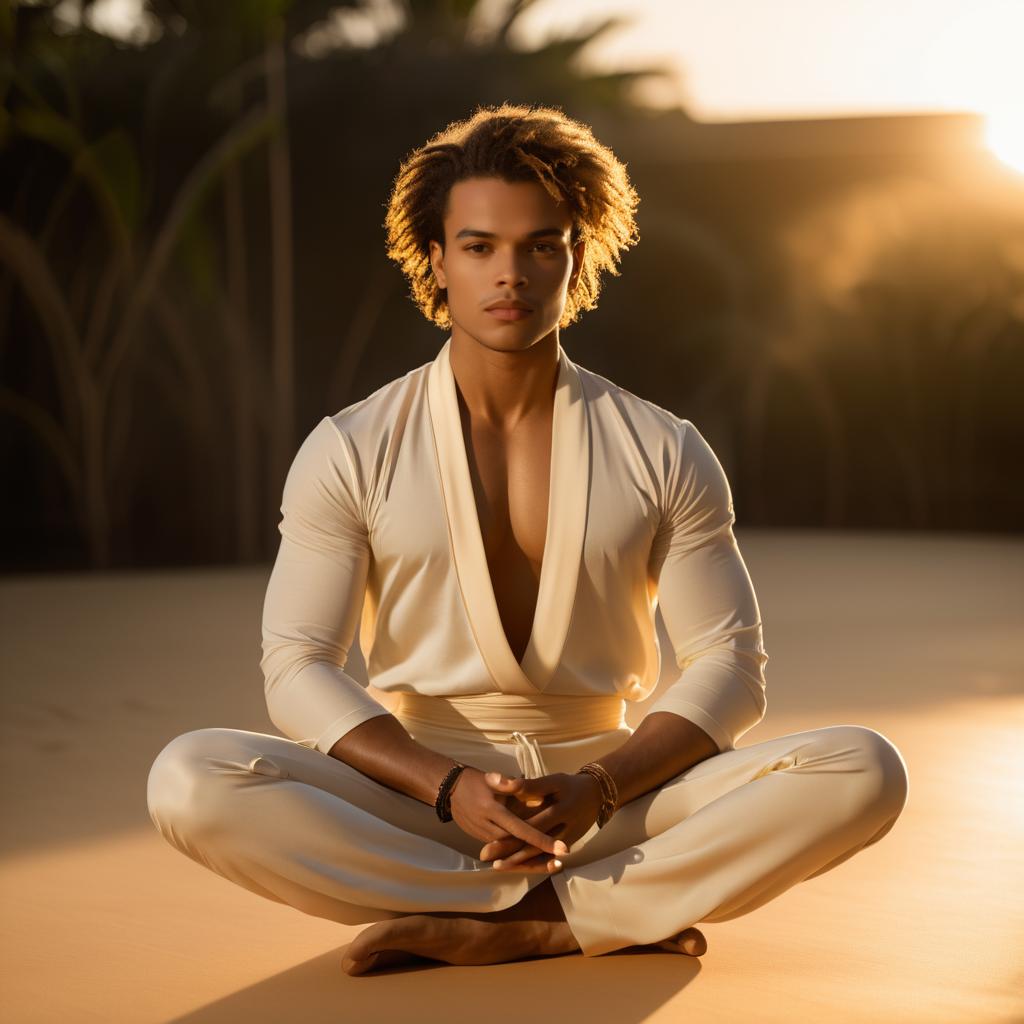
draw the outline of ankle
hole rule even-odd
[[[549,924],[565,923],[566,919],[560,900],[550,877],[533,888],[519,904],[531,917]]]
[[[560,955],[578,951],[580,947],[567,922],[564,920],[556,922],[542,922],[546,929],[542,942],[542,950],[545,955]]]

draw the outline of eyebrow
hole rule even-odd
[[[565,230],[557,227],[544,227],[528,233],[527,238],[535,238],[553,235],[562,237]],[[494,238],[498,237],[495,233],[469,228],[464,228],[456,234],[455,238],[471,237]]]

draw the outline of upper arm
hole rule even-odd
[[[705,708],[723,728],[719,741],[736,734],[742,723],[762,718],[766,707],[764,671],[768,658],[763,646],[761,617],[754,588],[734,535],[735,514],[731,489],[724,469],[707,441],[690,421],[682,419],[662,494],[662,517],[652,545],[651,574],[657,581],[658,600],[679,668],[683,670],[704,656],[728,666],[728,673],[703,672],[684,685],[681,694]]]
[[[310,663],[323,662],[343,666],[356,633],[371,557],[357,462],[349,442],[329,418],[323,419],[305,439],[292,462],[284,486],[279,527],[281,542],[266,592],[262,626],[263,668],[269,702],[278,686],[285,690],[275,702],[289,716],[293,705],[309,706],[321,699],[337,711],[334,700],[319,692],[320,683],[307,682],[297,694],[285,686]],[[337,690],[337,684],[326,681],[321,685]]]

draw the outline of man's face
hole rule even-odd
[[[523,350],[555,330],[563,313],[569,289],[575,285],[581,267],[584,242],[570,249],[571,219],[566,203],[557,203],[538,182],[506,182],[491,177],[466,179],[452,186],[444,219],[445,251],[438,241],[430,241],[431,263],[440,288],[447,288],[448,305],[454,326],[490,348],[502,350]],[[518,300],[528,305],[530,311],[488,310],[488,305],[505,300]]]

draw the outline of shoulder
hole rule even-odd
[[[622,436],[631,440],[643,453],[648,462],[659,471],[659,476],[663,479],[673,466],[682,460],[686,448],[700,447],[706,443],[692,421],[632,392],[626,388],[591,370],[578,366],[592,421],[600,427],[611,426]]]
[[[382,435],[386,436],[410,401],[425,388],[427,372],[431,363],[427,362],[386,383],[365,397],[324,418],[333,427],[335,432],[358,447],[365,443],[377,445]]]
[[[334,413],[322,417],[308,432],[299,446],[292,464],[291,474],[296,484],[318,485],[332,492],[342,489],[347,491],[361,504],[367,493],[387,443],[408,404],[424,385],[427,363],[385,384],[367,396]]]
[[[653,475],[658,489],[666,503],[687,494],[702,493],[719,504],[729,506],[732,500],[727,475],[713,449],[694,422],[641,397],[601,375],[578,365],[593,423],[614,428],[614,432],[636,446]]]

